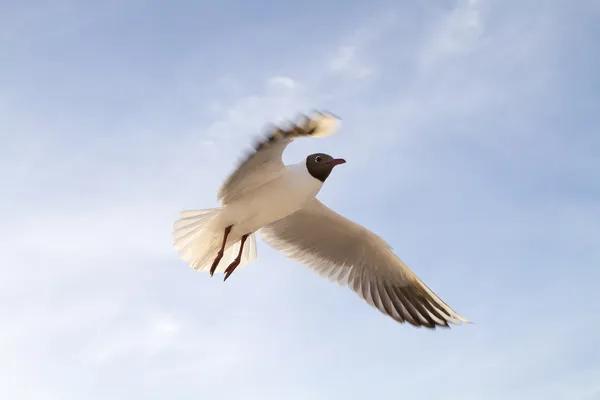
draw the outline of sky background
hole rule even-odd
[[[0,1],[0,239],[0,397],[10,399],[429,399],[535,399],[600,400],[600,56],[598,50],[600,3],[592,0],[327,1],[286,2],[254,1]],[[216,190],[267,122],[280,122],[314,108],[329,110],[344,119],[339,134],[320,140],[297,140],[283,156],[287,163],[299,162],[309,153],[326,152],[349,161],[334,172],[318,197],[332,208],[383,236],[401,257],[441,298],[475,324],[433,331],[401,325],[379,313],[349,290],[332,284],[258,241],[259,261],[238,269],[226,283],[188,268],[172,247],[171,228],[180,210],[216,207]]]

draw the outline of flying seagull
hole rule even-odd
[[[196,270],[207,271],[212,275],[216,272],[224,272],[224,280],[228,279],[235,269],[255,260],[257,256],[255,235],[258,231],[266,242],[292,259],[306,265],[322,276],[343,286],[348,286],[367,302],[398,322],[431,328],[446,327],[467,321],[446,304],[415,275],[408,266],[393,253],[392,249],[383,239],[364,227],[347,219],[321,203],[316,196],[336,166],[345,163],[344,159],[321,153],[309,154],[304,161],[291,165],[284,165],[281,154],[295,138],[329,136],[337,130],[340,120],[330,113],[315,112],[285,127],[270,126],[268,134],[257,143],[254,150],[225,181],[218,192],[219,208],[182,211],[173,231],[174,245],[183,260]]]

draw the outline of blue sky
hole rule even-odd
[[[597,48],[600,7],[596,1],[471,0],[459,1],[288,2],[196,1],[0,1],[0,176],[2,183],[0,275],[0,393],[10,399],[360,399],[377,397],[412,399],[600,399],[600,298],[597,287],[600,277],[600,59]],[[330,177],[319,198],[334,209],[380,234],[436,293],[475,324],[432,332],[398,324],[367,305],[348,289],[339,288],[259,242],[259,261],[237,271],[227,282],[193,271],[180,261],[171,244],[171,226],[181,209],[215,207],[216,191],[252,139],[268,121],[277,122],[313,108],[326,108],[344,119],[340,133],[327,139],[296,141],[283,157],[289,164],[319,150],[348,160]]]

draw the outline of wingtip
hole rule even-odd
[[[311,119],[316,125],[315,132],[311,135],[314,137],[322,137],[329,136],[333,134],[338,131],[341,124],[341,118],[340,118],[332,113],[325,111],[315,111],[314,115]]]
[[[329,111],[322,111],[321,114],[326,115],[337,120],[341,122],[342,120],[342,118],[335,114]]]
[[[456,316],[455,315],[452,322],[457,325],[468,324],[474,324],[474,322],[467,319],[459,315]]]

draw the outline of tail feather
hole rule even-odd
[[[222,243],[224,228],[220,226],[218,217],[220,212],[219,208],[200,210],[188,210],[180,212],[180,219],[175,222],[173,233],[174,245],[183,260],[196,270],[209,271]],[[237,240],[236,242],[228,242],[221,260],[215,272],[224,272],[227,267],[237,256],[241,242]],[[251,234],[244,245],[239,268],[256,259],[256,244],[255,235]]]
[[[182,210],[179,215],[181,219],[196,218],[202,215],[204,215],[212,213],[221,210],[218,208],[209,208],[209,209],[187,210]]]

